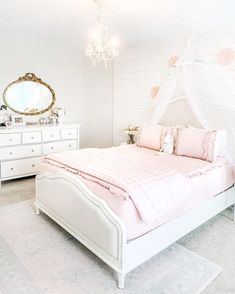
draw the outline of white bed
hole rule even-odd
[[[35,205],[37,215],[41,211],[45,213],[60,225],[99,257],[118,273],[118,288],[124,288],[124,276],[133,269],[153,256],[183,236],[202,224],[209,219],[235,203],[235,188],[232,187],[221,193],[209,199],[204,201],[198,206],[192,209],[180,216],[146,233],[135,239],[128,241],[127,228],[124,221],[116,214],[104,200],[92,192],[77,175],[61,172],[44,172],[36,177],[36,198]]]
[[[127,230],[125,223],[110,207],[104,200],[91,191],[77,175],[67,173],[60,171],[53,172],[49,171],[45,171],[36,177],[36,198],[35,205],[37,215],[41,211],[45,213],[83,244],[110,266],[117,273],[118,281],[118,287],[123,288],[126,274],[153,256],[196,228],[227,208],[235,204],[235,189],[233,186],[213,197],[204,201],[198,206],[160,226],[132,240],[128,241]]]

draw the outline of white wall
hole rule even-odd
[[[0,49],[1,54],[0,71],[0,93],[2,93],[5,87],[11,82],[28,72],[32,72],[50,85],[54,90],[56,94],[56,105],[64,107],[67,112],[66,121],[83,121],[83,95],[82,72],[82,54],[78,52],[70,52],[69,50],[51,46],[48,44],[38,44],[34,42],[28,43],[9,43],[4,42]],[[0,101],[2,104],[2,95],[0,95]]]
[[[86,147],[107,147],[112,146],[112,111],[113,107],[112,94],[113,86],[112,88],[113,78],[113,68],[112,63],[109,63],[107,69],[102,65],[94,68],[90,60],[86,57],[84,57],[83,66],[84,95],[84,124],[82,128],[82,132],[83,140],[82,145]]]
[[[54,90],[56,94],[56,105],[66,108],[66,114],[65,121],[78,122],[82,124],[81,133],[81,147],[107,147],[112,145],[112,64],[106,69],[102,66],[94,69],[89,59],[84,55],[84,51],[67,48],[61,48],[59,44],[54,44],[48,41],[23,38],[19,40],[5,40],[1,43],[0,54],[1,58],[0,67],[0,104],[4,103],[1,94],[9,83],[28,72],[32,72],[49,84]],[[31,116],[31,119],[38,121],[39,116]]]
[[[114,64],[113,99],[113,141],[115,145],[126,140],[123,130],[128,124],[140,125],[145,121],[151,101],[150,92],[152,87],[156,84],[160,84],[162,79],[167,71],[168,61],[171,56],[176,55],[180,55],[185,52],[186,44],[186,40],[175,39],[174,41],[158,44],[153,44],[140,48],[130,49],[123,52]],[[207,36],[204,33],[203,37],[197,36],[197,41],[195,45],[198,57],[211,64],[213,67],[218,66],[216,62],[216,55],[219,49],[226,47],[235,49],[235,34],[231,35],[227,35]],[[229,70],[234,77],[235,84],[235,62],[228,67],[219,66],[219,70]]]

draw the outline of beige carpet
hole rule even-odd
[[[203,293],[208,294],[235,294],[235,224],[232,220],[232,210],[228,210],[217,216],[193,232],[189,234],[178,242],[180,244],[200,255],[217,264],[223,268],[222,272],[209,286]],[[34,197],[34,189],[33,178],[3,183],[2,187],[0,190],[0,206],[3,206],[23,201]]]

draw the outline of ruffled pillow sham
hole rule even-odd
[[[152,149],[158,151],[160,150],[163,142],[164,137],[168,129],[167,127],[160,125],[144,124],[139,133],[137,142],[137,146]]]
[[[219,148],[218,147],[219,142],[218,141],[218,136],[219,132],[218,131],[202,129],[195,128],[190,126],[189,128],[180,129],[178,133],[177,140],[175,148],[175,155],[186,156],[201,159],[206,161],[213,162],[217,159],[218,153]]]

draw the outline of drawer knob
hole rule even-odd
[[[36,150],[32,149],[32,153],[33,152]]]
[[[71,136],[71,133],[68,134]]]
[[[52,133],[51,137],[53,138],[54,136]]]
[[[12,155],[14,153],[11,152],[8,154]]]
[[[31,137],[32,141],[34,138],[35,137]]]
[[[11,171],[15,170],[13,169],[15,168],[11,167]]]
[[[51,147],[51,150],[55,149],[53,148],[55,147]]]
[[[68,146],[71,147],[71,144]]]
[[[9,141],[12,141],[12,138],[9,138]]]
[[[35,164],[32,164],[32,167],[35,167]]]

